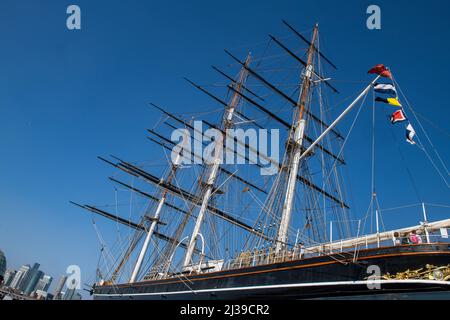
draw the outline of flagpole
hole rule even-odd
[[[380,238],[379,221],[379,213],[377,209],[376,212],[376,223],[377,245],[378,249],[380,246]]]
[[[422,203],[422,208],[424,220],[424,228],[426,235],[427,243],[430,243],[430,236],[427,228],[428,224],[427,211],[426,213],[425,203]]]
[[[337,124],[352,110],[356,105],[368,92],[371,89],[381,76],[379,74],[361,93],[341,114],[322,134],[318,137],[300,157],[300,160],[304,159],[315,147],[318,143],[320,143],[327,134],[336,127]]]

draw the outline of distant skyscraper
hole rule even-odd
[[[62,300],[74,300],[73,298],[75,297],[76,293],[76,289],[67,289],[62,298]]]
[[[23,265],[17,272],[12,281],[10,287],[14,289],[21,290],[21,286],[28,273],[30,269],[30,266],[28,265]]]
[[[3,252],[0,249],[0,285],[3,282],[4,276],[6,269],[7,265],[6,258]]]
[[[61,300],[62,298],[62,294],[61,294],[67,279],[67,277],[63,275],[60,279],[55,289],[54,296],[54,300]]]
[[[67,289],[67,290],[64,294],[62,300],[82,300],[82,295],[79,293],[78,293],[76,289]]]
[[[21,289],[25,295],[30,295],[36,286],[39,280],[44,274],[43,272],[39,270],[40,264],[36,263],[35,263],[28,273],[23,282],[21,286]]]
[[[10,269],[5,272],[4,283],[3,285],[6,287],[10,287],[12,282],[13,281],[15,276],[17,273],[17,271],[15,270]]]
[[[48,291],[48,290],[50,286],[53,279],[52,277],[48,275],[44,275],[44,276],[40,278],[34,290],[37,291],[49,292]]]
[[[27,286],[25,287],[24,292],[25,295],[31,295],[32,292],[36,290],[35,289],[40,279],[45,275],[43,271],[37,270],[37,272],[31,277]]]

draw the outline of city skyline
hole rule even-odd
[[[53,282],[54,277],[40,270],[40,264],[36,262],[31,265],[29,264],[25,264],[17,268],[7,265],[7,258],[2,266],[6,267],[3,276],[3,282],[0,284],[3,288],[15,290],[16,293],[24,295],[25,297],[49,299],[50,300],[82,300],[82,295],[76,287],[72,288],[69,288],[67,283],[68,275],[63,275],[59,278],[58,283]],[[0,278],[2,275],[0,272]]]

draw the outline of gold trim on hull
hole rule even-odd
[[[431,280],[446,281],[450,281],[450,265],[437,267],[437,266],[427,264],[425,268],[414,270],[407,270],[403,272],[396,273],[394,276],[388,273],[380,277],[385,280],[408,280],[412,279],[417,280]]]

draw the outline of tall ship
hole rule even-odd
[[[381,64],[371,68],[366,81],[349,81],[355,93],[347,98],[340,97],[337,82],[330,76],[338,68],[320,49],[318,24],[309,30],[299,31],[288,22],[282,21],[288,35],[281,37],[269,36],[268,42],[256,45],[254,50],[225,50],[231,64],[213,68],[221,78],[221,84],[201,85],[186,79],[201,95],[202,111],[187,101],[173,112],[157,103],[150,105],[159,116],[154,127],[146,130],[148,139],[161,154],[153,154],[151,162],[131,162],[116,156],[98,158],[113,169],[115,174],[110,179],[118,192],[124,192],[139,204],[129,203],[129,211],[116,201],[115,207],[72,203],[92,213],[110,220],[112,225],[126,232],[114,247],[103,245],[95,282],[90,289],[94,299],[173,300],[308,299],[404,296],[429,293],[450,294],[450,248],[447,231],[450,226],[450,219],[429,221],[425,203],[420,206],[421,217],[414,224],[390,228],[384,224],[385,211],[380,208],[376,179],[376,113],[386,112],[399,142],[423,152],[431,142],[427,134],[422,135],[414,129],[423,128],[394,76],[394,71]],[[344,150],[355,125],[363,121],[371,134],[371,184],[370,205],[361,213],[351,209],[347,201],[351,194],[350,184],[346,182]],[[438,158],[433,167],[441,174],[446,165],[433,145],[431,152]],[[357,119],[363,109],[371,109],[372,119]],[[442,174],[446,183],[449,174]]]

